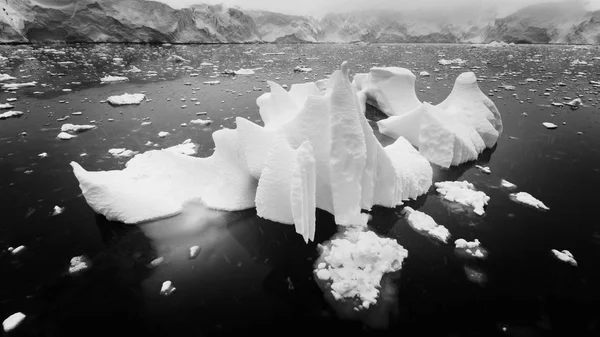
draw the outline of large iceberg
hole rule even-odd
[[[295,225],[296,231],[307,240],[314,240],[316,208],[330,212],[338,225],[364,226],[369,218],[361,210],[369,210],[375,205],[394,207],[427,192],[432,184],[432,169],[428,161],[403,138],[385,148],[379,143],[360,108],[356,90],[349,80],[347,63],[330,77],[328,89],[322,91],[313,83],[295,84],[287,91],[277,84],[270,81],[271,92],[264,94],[256,100],[264,127],[243,118],[236,118],[237,129],[222,129],[213,133],[215,153],[207,158],[197,158],[162,150],[153,150],[133,157],[123,170],[88,172],[75,162],[71,163],[85,198],[95,212],[105,215],[108,219],[134,224],[178,214],[186,202],[200,200],[209,208],[233,211],[255,207],[260,217],[286,224]]]
[[[449,96],[442,102],[436,106],[426,103],[421,103],[416,96],[414,86],[416,77],[409,69],[390,67],[388,68],[372,68],[369,74],[357,74],[354,78],[353,82],[358,91],[357,95],[361,104],[372,104],[390,117],[377,122],[380,133],[393,138],[404,137],[413,145],[431,162],[445,168],[473,160],[486,148],[493,147],[503,129],[501,116],[494,103],[480,90],[474,73],[469,72],[459,75]]]

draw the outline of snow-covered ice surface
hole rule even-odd
[[[490,199],[484,192],[476,191],[474,185],[466,181],[448,181],[444,182],[439,182],[435,183],[436,191],[442,195],[444,199],[452,202],[456,202],[463,205],[472,207],[474,212],[479,215],[483,215],[485,211],[484,208]]]
[[[354,307],[359,310],[368,308],[377,303],[382,277],[387,273],[395,272],[401,269],[404,259],[408,257],[408,251],[393,239],[379,237],[375,232],[352,229],[348,229],[328,243],[320,245],[320,257],[315,264],[315,277],[322,281],[327,282],[327,288],[337,300],[348,300],[357,302]]]
[[[420,211],[415,210],[408,206],[403,208],[403,212],[409,225],[418,232],[427,235],[444,243],[446,243],[450,236],[450,233],[447,228],[442,225],[437,224],[434,219],[430,216]]]
[[[559,250],[553,249],[551,251],[556,258],[564,262],[576,267],[578,265],[572,253],[567,250],[557,251]]]
[[[530,206],[537,209],[545,210],[549,210],[549,207],[548,207],[541,201],[537,199],[530,194],[526,192],[517,192],[519,193],[514,193],[510,194],[510,199],[518,203],[519,203]]]
[[[137,223],[175,215],[181,212],[182,204],[199,199],[210,208],[222,210],[240,210],[256,207],[258,216],[285,224],[294,224],[297,232],[307,241],[314,239],[316,207],[335,215],[335,222],[341,225],[365,225],[368,218],[360,209],[370,210],[374,205],[392,207],[402,204],[402,200],[416,197],[428,191],[432,181],[432,170],[424,158],[402,138],[385,148],[377,141],[360,108],[355,91],[349,80],[347,64],[343,64],[341,69],[332,74],[330,88],[322,93],[314,83],[294,84],[289,92],[274,82],[269,83],[272,92],[260,96],[257,101],[265,126],[261,127],[243,118],[236,118],[237,129],[224,129],[214,132],[215,153],[207,158],[193,158],[166,151],[154,150],[138,155],[128,162],[123,171],[88,172],[76,163],[71,163],[86,201],[94,210],[110,219],[130,223]],[[168,135],[161,131],[160,137]]]

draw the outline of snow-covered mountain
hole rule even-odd
[[[50,7],[40,0],[5,0],[0,3],[0,42],[40,42],[55,41],[116,42],[243,43],[263,42],[272,43],[357,42],[419,42],[482,43],[496,41],[523,43],[579,43],[600,44],[600,11],[592,12],[571,3],[554,3],[540,4],[524,8],[504,18],[498,18],[494,8],[484,6],[454,9],[441,12],[432,10],[399,12],[375,10],[327,15],[321,19],[262,11],[253,11],[219,5],[196,5],[181,9],[175,9],[161,2],[138,0],[90,0],[64,1],[66,5]]]

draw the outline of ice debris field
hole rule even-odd
[[[410,230],[429,239],[430,245],[450,247],[460,259],[479,261],[494,254],[493,245],[449,226],[440,214],[418,206],[419,198],[434,194],[452,215],[463,214],[474,222],[495,211],[495,198],[509,199],[517,207],[528,206],[535,215],[561,206],[536,199],[537,190],[530,191],[499,176],[482,162],[475,170],[497,180],[493,197],[478,189],[483,185],[465,180],[439,181],[436,171],[453,172],[494,150],[508,128],[496,103],[501,92],[514,92],[515,85],[504,83],[487,93],[481,91],[475,71],[465,71],[453,77],[453,86],[447,97],[437,105],[417,98],[419,81],[427,79],[438,81],[445,70],[461,70],[468,61],[440,57],[436,65],[447,68],[418,71],[419,78],[408,68],[375,66],[351,75],[352,64],[345,62],[327,78],[316,78],[312,67],[300,65],[290,69],[294,74],[313,77],[287,84],[278,84],[278,77],[265,81],[268,87],[256,100],[259,118],[230,117],[215,122],[202,110],[176,126],[190,129],[214,126],[212,155],[204,156],[198,154],[203,145],[191,138],[172,146],[161,145],[176,134],[177,129],[157,126],[152,140],[135,148],[121,145],[103,146],[104,154],[121,162],[121,169],[101,170],[90,168],[84,151],[70,165],[83,197],[92,210],[111,221],[140,226],[181,215],[189,204],[200,203],[212,210],[231,212],[255,209],[258,217],[292,227],[308,245],[314,241],[318,230],[317,211],[324,211],[332,216],[339,231],[331,240],[317,244],[320,256],[313,266],[314,280],[337,301],[350,303],[353,311],[369,311],[380,301],[383,278],[399,272],[413,254],[394,238],[376,234],[371,228],[373,215],[379,207],[394,210]],[[94,81],[112,91],[100,98],[107,107],[145,106],[156,98],[144,91],[117,86],[149,78],[166,76],[164,72],[123,66],[123,59],[106,56],[104,60],[123,67],[119,73],[98,75]],[[210,80],[201,80],[200,86],[219,87],[226,76],[248,78],[265,71],[271,60],[260,66],[248,64],[219,72],[213,63],[204,62],[197,68],[191,68],[189,59],[173,54],[167,60],[176,69],[196,78],[202,67],[215,70]],[[95,132],[105,132],[101,124],[115,122],[115,115],[99,121],[71,122],[86,112],[70,111],[57,118],[60,127],[49,129],[62,145],[76,146],[78,139]],[[24,88],[46,88],[45,84],[0,73],[2,88],[11,94],[1,106],[0,123],[8,123],[30,113],[15,95]],[[65,270],[75,277],[93,268],[92,259],[78,254],[65,262]],[[549,250],[548,255],[571,267],[579,266],[568,246]],[[566,107],[574,111],[585,105],[581,98],[564,97],[563,102],[549,102],[548,108]],[[27,320],[25,313],[18,312],[4,319],[4,331],[11,331]],[[166,296],[182,291],[176,282],[164,278],[156,293]],[[465,264],[465,275],[475,283],[484,283],[485,275]],[[182,97],[178,109],[188,110],[200,104],[197,98]],[[6,250],[12,257],[27,253],[27,246],[15,244]],[[151,128],[155,125],[149,117],[134,117],[140,128]],[[186,254],[191,261],[201,253],[200,245],[189,245]],[[61,160],[55,153],[35,152],[40,160]],[[47,215],[60,218],[66,209],[58,203]],[[377,121],[368,117],[372,107],[384,114]],[[559,128],[560,123],[540,122],[543,127],[552,130]],[[149,268],[156,268],[165,261],[159,256],[149,264]],[[487,48],[512,48],[496,42]],[[542,80],[530,78],[521,83],[537,83]],[[48,49],[46,53],[61,55],[59,51]],[[505,72],[503,80],[517,75]],[[231,90],[230,94],[238,97],[244,94]],[[573,63],[570,67],[583,67],[583,63]],[[261,92],[263,88],[253,87],[251,92]],[[540,95],[549,97],[551,89]],[[194,94],[203,88],[192,88]],[[29,176],[34,170],[23,170]],[[266,54],[270,58],[280,54]]]

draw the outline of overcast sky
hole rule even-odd
[[[547,2],[565,1],[580,2],[586,2],[587,7],[595,10],[600,9],[600,0],[301,0],[297,1],[285,0],[155,0],[166,3],[175,8],[186,7],[190,5],[199,3],[216,4],[223,3],[232,6],[237,6],[248,9],[260,9],[283,13],[320,16],[329,12],[338,12],[348,10],[373,9],[397,9],[395,10],[422,8],[437,8],[441,9],[456,6],[469,4],[475,6],[493,5],[497,8],[499,15],[506,15],[522,7],[533,4]]]

